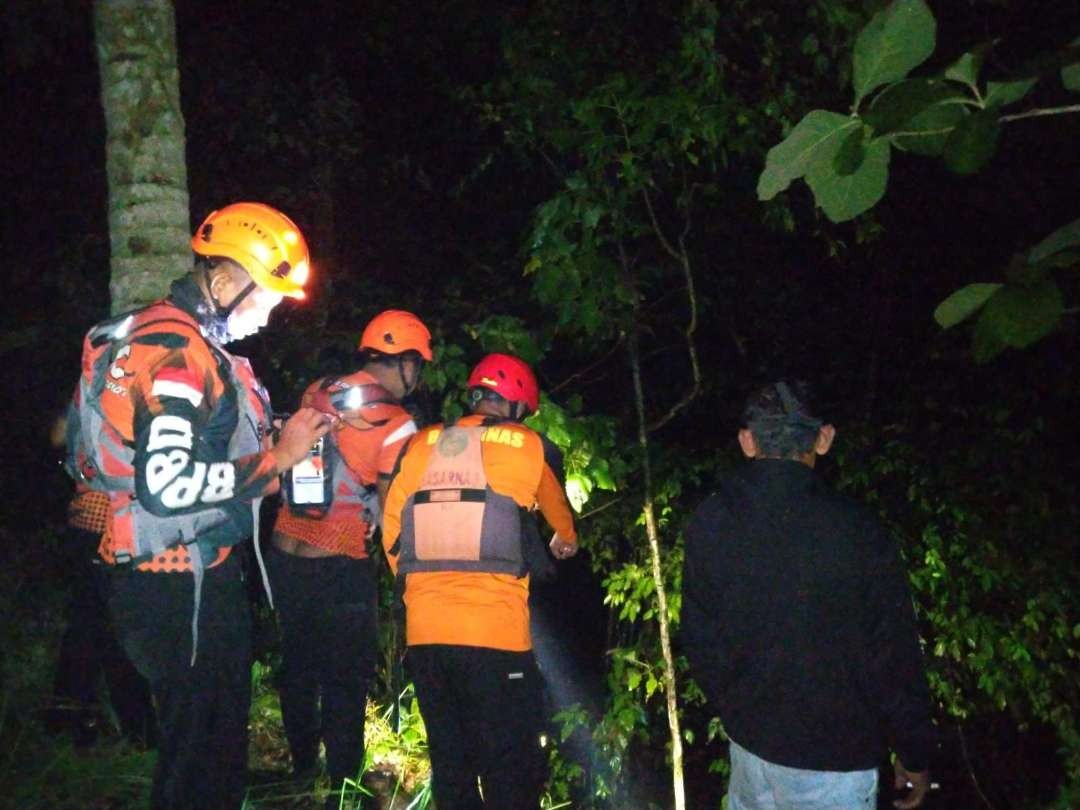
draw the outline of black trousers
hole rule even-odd
[[[98,681],[102,675],[108,692],[108,701],[116,715],[122,733],[132,742],[142,745],[153,745],[155,721],[149,686],[127,659],[113,629],[107,609],[108,577],[107,566],[94,564],[99,533],[68,527],[65,546],[72,551],[72,572],[71,593],[65,612],[66,627],[62,638],[54,677],[53,696],[61,726],[74,729],[77,741],[86,734],[86,742],[92,742],[87,729],[80,727],[80,716],[99,704]]]
[[[192,574],[139,572],[123,569],[112,572],[109,605],[115,626],[125,651],[138,671],[149,681],[158,712],[158,758],[152,793],[153,810],[233,810],[240,807],[244,798],[248,742],[247,726],[250,704],[251,614],[238,553],[235,549],[223,564],[206,570],[202,587],[197,656],[192,666],[192,618],[194,606],[194,580]]]
[[[545,758],[538,742],[543,720],[541,679],[531,652],[518,653],[486,648],[448,645],[420,645],[407,648],[406,661],[425,723],[433,772],[433,796],[440,810],[471,810],[488,807],[497,810],[526,810],[537,808],[546,775]]]
[[[326,744],[327,769],[333,789],[339,789],[344,778],[358,779],[364,760],[364,720],[367,694],[374,672],[377,653],[377,588],[373,560],[345,557],[305,558],[291,555],[271,546],[266,560],[282,637],[283,664],[278,679],[284,727],[297,773],[315,768],[320,739]]]

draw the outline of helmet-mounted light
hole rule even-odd
[[[311,407],[328,414],[335,415],[357,411],[368,406],[379,404],[394,404],[395,400],[388,390],[380,385],[372,383],[355,385],[347,385],[335,380],[315,393],[310,403]]]

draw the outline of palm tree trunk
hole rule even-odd
[[[186,169],[184,123],[180,105],[174,8],[169,0],[94,0],[95,39],[106,128],[106,157],[111,255],[110,293],[114,313],[154,300],[167,292],[169,281],[191,268],[190,219]]]

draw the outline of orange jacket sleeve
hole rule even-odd
[[[134,379],[129,391],[133,406],[134,461],[136,494],[143,507],[155,515],[181,514],[253,499],[277,490],[277,468],[273,457],[267,450],[232,459],[228,452],[229,435],[210,421],[224,397],[245,396],[242,391],[228,390],[220,374],[217,360],[203,342],[180,333],[160,346],[153,346],[142,357],[132,357]]]

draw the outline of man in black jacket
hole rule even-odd
[[[934,739],[927,683],[908,585],[896,543],[868,510],[827,488],[813,472],[815,458],[829,451],[836,430],[812,414],[805,384],[778,382],[758,391],[748,402],[737,440],[751,463],[727,476],[696,510],[687,526],[681,634],[693,675],[719,713],[732,744],[728,810],[841,810],[876,807],[877,767],[891,747],[895,752],[896,787],[912,786],[909,794],[893,803],[899,808],[919,807],[929,786],[927,767]]]

